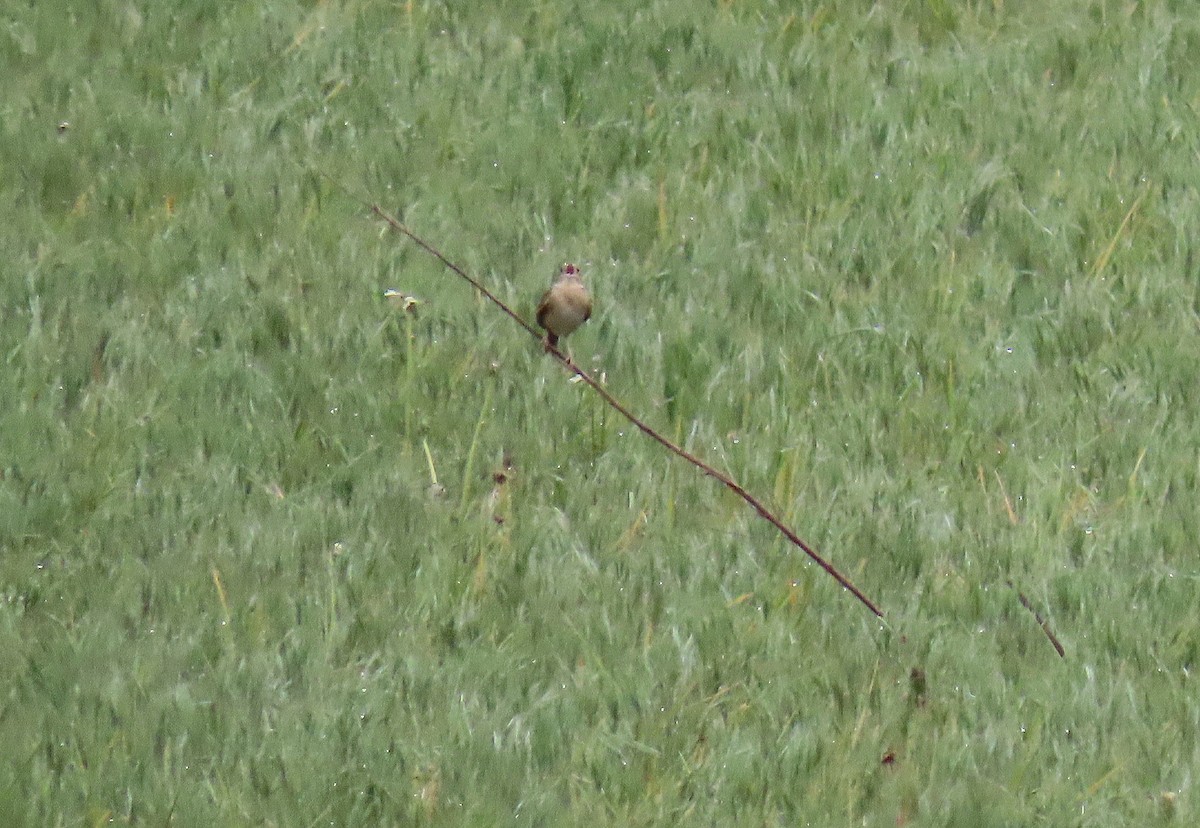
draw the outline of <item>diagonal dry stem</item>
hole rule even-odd
[[[772,524],[789,540],[854,596],[876,616],[882,618],[883,614],[879,607],[838,570],[786,525],[758,499],[730,477],[671,441],[636,416],[606,390],[603,386],[556,347],[547,346],[547,351],[594,390],[604,401],[649,437],[724,485],[744,500],[765,520]],[[537,339],[542,340],[540,332],[482,284],[449,259],[441,252],[374,203],[369,209],[396,231],[407,237],[471,285]]]
[[[1006,582],[1017,594],[1018,599],[1022,606],[1030,612],[1060,657],[1065,658],[1065,649],[1050,627],[1048,622],[1033,605],[1026,595],[1022,592],[1010,580]]]

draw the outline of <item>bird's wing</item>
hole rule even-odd
[[[536,309],[536,318],[538,325],[544,328],[546,327],[544,320],[550,309],[550,300],[552,289],[545,291]]]

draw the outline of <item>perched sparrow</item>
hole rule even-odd
[[[557,347],[559,338],[567,336],[590,318],[592,307],[591,295],[581,281],[578,268],[574,265],[569,263],[562,266],[557,280],[541,299],[537,308],[536,317],[538,324],[547,331],[547,342],[550,347]]]

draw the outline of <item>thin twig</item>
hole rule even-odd
[[[610,406],[622,415],[646,435],[730,489],[756,510],[761,517],[773,525],[789,540],[854,596],[876,616],[882,618],[884,613],[865,594],[778,518],[759,500],[731,478],[663,436],[636,416],[614,397],[596,380],[555,347],[547,346],[547,351],[594,390]],[[398,232],[406,236],[470,284],[537,339],[542,340],[540,332],[478,281],[406,226],[373,203],[371,211]]]
[[[1048,623],[1032,604],[1025,594],[1015,587],[1011,580],[1007,581],[1008,586],[1015,591],[1021,604],[1025,608],[1032,614],[1044,633],[1059,655],[1061,657],[1065,658],[1065,649],[1051,629]]]

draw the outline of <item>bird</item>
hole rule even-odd
[[[579,270],[574,264],[567,263],[560,268],[557,280],[543,295],[537,307],[536,318],[539,325],[546,330],[546,341],[549,348],[556,348],[560,338],[569,335],[590,318],[592,310],[592,297],[582,282]]]

